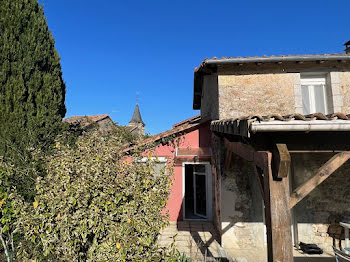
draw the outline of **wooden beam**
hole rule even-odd
[[[273,173],[275,177],[280,179],[288,176],[289,170],[290,168],[291,158],[287,147],[286,144],[277,144],[275,145],[275,149],[273,152]]]
[[[246,145],[240,142],[231,142],[225,138],[224,141],[226,149],[231,151],[233,153],[246,160],[250,162],[255,162],[256,165],[263,169],[265,164],[265,159],[266,157],[264,151],[257,151],[252,147],[248,145]]]
[[[330,159],[315,173],[313,177],[297,188],[293,192],[290,197],[290,208],[294,207],[298,203],[320,184],[332,174],[347,161],[350,157],[350,151],[345,151],[347,152],[342,152],[335,155]]]
[[[231,165],[232,152],[228,149],[227,149],[226,153],[225,164],[225,170],[229,170]]]
[[[253,168],[255,176],[257,180],[258,186],[262,196],[262,198],[263,200],[265,196],[264,191],[264,187],[263,172],[260,168],[255,165],[255,163],[252,163]]]
[[[272,174],[272,170],[271,166],[272,162],[272,154],[268,152],[267,157],[266,165],[264,169],[265,214],[267,230],[268,262],[293,262],[293,251],[291,227],[291,214],[289,206],[289,178],[284,178],[281,180],[275,180]]]

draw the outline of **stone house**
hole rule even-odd
[[[211,142],[212,158],[211,162],[213,199],[213,223],[219,233],[222,246],[227,250],[241,248],[259,249],[267,246],[269,261],[292,261],[292,245],[298,246],[298,242],[315,243],[326,250],[332,250],[332,239],[327,232],[328,225],[350,216],[350,166],[346,163],[350,146],[350,54],[338,54],[272,56],[205,59],[194,72],[194,87],[193,108],[200,111],[201,119],[210,118],[212,135]]]
[[[106,132],[110,130],[117,125],[115,125],[115,124],[108,114],[104,114],[100,115],[92,115],[76,116],[72,116],[65,119],[62,121],[69,124],[78,125],[82,128],[86,130],[90,129],[97,125],[99,130],[102,132]]]

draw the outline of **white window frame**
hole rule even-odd
[[[329,87],[327,85],[327,80],[326,75],[322,74],[323,75],[301,75],[301,89],[303,85],[308,87],[309,95],[309,101],[310,112],[304,112],[304,109],[303,112],[305,114],[318,113],[320,113],[316,111],[315,90],[315,86],[323,86],[322,88],[323,94],[324,112],[322,113],[329,114],[329,103],[328,99],[329,96],[327,92]],[[301,98],[304,99],[304,97]]]
[[[183,202],[182,200],[183,217],[183,221],[211,221],[212,219],[212,179],[211,166],[210,162],[183,162],[182,165],[182,196]],[[205,165],[206,185],[207,208],[207,214],[206,218],[196,219],[186,219],[186,215],[185,214],[186,211],[185,206],[185,165]]]
[[[166,163],[167,162],[167,158],[165,157],[155,157],[147,158],[149,157],[144,157],[140,160],[138,161],[143,163],[147,162],[149,160],[162,163]]]

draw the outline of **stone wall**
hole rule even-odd
[[[204,76],[201,103],[201,115],[202,119],[204,119],[208,117],[212,119],[218,119],[219,117],[219,112],[218,105],[219,101],[218,96],[218,80],[216,75],[212,75],[208,76]]]
[[[234,118],[242,116],[253,115],[284,114],[292,114],[295,110],[294,87],[294,80],[295,74],[290,73],[286,74],[261,74],[239,75],[221,75],[218,77],[219,87],[219,119],[230,118]]]
[[[264,223],[263,202],[251,165],[245,161],[236,156],[232,156],[231,162],[231,166],[228,170],[223,169],[221,180],[221,224],[222,244],[225,249],[235,248],[261,248],[265,246],[266,242],[266,233]],[[332,251],[332,238],[328,235],[327,230],[330,223],[338,222],[345,217],[350,217],[350,200],[348,197],[350,194],[350,161],[339,169],[315,189],[305,198],[295,206],[295,218],[297,222],[299,241],[307,243],[314,243],[318,245],[326,251]],[[292,169],[291,176],[292,190],[305,182],[328,160],[332,157],[332,154],[323,153],[303,154],[292,154]]]
[[[100,131],[105,132],[110,131],[114,126],[115,128],[115,125],[113,121],[112,122],[111,118],[107,117],[108,118],[105,118],[97,122]]]
[[[232,156],[230,169],[222,171],[221,184],[221,209],[222,231],[222,243],[223,247],[228,249],[233,248],[261,248],[264,246],[265,238],[265,232],[263,216],[263,202],[251,164],[236,156]]]
[[[298,231],[299,241],[310,243],[315,243],[325,250],[332,251],[332,238],[328,236],[327,232],[328,226],[331,222],[339,222],[340,219],[350,216],[350,200],[348,196],[350,195],[350,162],[340,168],[316,188],[305,198],[295,206],[296,220],[298,223]],[[328,160],[332,157],[332,154],[322,153],[312,154],[292,154],[293,176],[293,189],[297,187],[307,180]]]
[[[250,115],[285,114],[302,113],[302,104],[300,82],[300,73],[248,73],[250,74],[232,75],[214,75],[204,76],[201,104],[201,114],[202,118],[209,117],[216,119],[233,118]],[[341,111],[350,114],[350,72],[330,72],[328,75],[328,84],[331,90],[330,94],[332,97],[329,102],[331,106],[331,110],[337,112]]]
[[[339,90],[341,94],[343,97],[343,103],[342,112],[344,112],[348,114],[350,114],[350,72],[340,72],[339,75]]]

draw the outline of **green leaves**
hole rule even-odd
[[[54,46],[54,40],[48,28],[42,9],[38,4],[37,0],[1,0],[0,9],[0,117],[0,155],[13,158],[19,164],[29,156],[29,152],[34,148],[48,148],[61,128],[61,121],[66,111],[64,103],[65,97],[65,85],[63,81],[59,57]]]
[[[29,225],[24,232],[26,241],[21,252],[26,256],[44,260],[85,261],[118,261],[131,260],[148,261],[161,260],[166,252],[158,247],[156,241],[161,228],[167,224],[166,220],[167,216],[162,211],[169,194],[170,179],[172,172],[172,168],[163,169],[156,177],[153,173],[155,169],[155,161],[140,162],[140,157],[136,156],[128,162],[121,158],[121,148],[124,143],[124,138],[116,135],[102,138],[96,131],[84,135],[78,139],[76,147],[65,146],[63,142],[58,142],[54,155],[47,157],[47,163],[46,176],[37,180],[36,184],[37,192],[34,203],[26,209],[22,218],[22,226]]]

